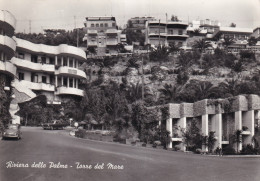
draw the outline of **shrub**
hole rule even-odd
[[[236,153],[235,149],[233,147],[229,146],[225,148],[224,147],[222,151],[223,155],[235,155]]]
[[[247,144],[247,145],[242,147],[242,149],[240,153],[242,155],[256,155],[258,151],[258,150],[254,148],[252,144]]]
[[[247,50],[243,50],[245,51],[240,51],[240,57],[243,59],[248,59],[255,60],[255,53],[251,51]]]
[[[201,154],[202,153],[202,149],[198,148],[195,150],[196,155],[197,154]]]
[[[177,83],[181,85],[183,85],[189,80],[189,76],[187,72],[180,72],[177,76]]]
[[[173,151],[177,151],[181,150],[181,147],[178,145],[177,145],[173,147]]]

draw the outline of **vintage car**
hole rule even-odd
[[[21,139],[21,135],[22,135],[21,129],[19,124],[9,124],[8,126],[4,131],[2,137],[2,139],[10,138],[14,138]]]

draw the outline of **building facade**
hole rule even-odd
[[[182,47],[186,45],[186,41],[188,37],[187,32],[187,30],[188,24],[181,22],[176,22],[170,21],[166,22],[158,21],[147,21],[146,23],[145,44],[150,44],[155,46],[162,45],[169,46],[172,42],[176,43],[179,47]]]
[[[145,33],[146,23],[148,21],[153,21],[157,20],[153,17],[135,17],[130,19],[129,19],[127,23],[127,27],[134,30],[134,31],[139,30],[140,30],[144,33]]]
[[[52,46],[40,44],[36,44],[14,37],[15,25],[16,21],[14,16],[7,11],[0,11],[0,59],[1,57],[0,66],[1,82],[5,90],[11,92],[13,99],[10,105],[9,111],[12,117],[12,123],[20,123],[20,117],[15,114],[19,109],[18,103],[26,101],[39,95],[46,95],[49,104],[59,104],[68,97],[82,97],[85,93],[81,90],[79,85],[81,80],[86,79],[86,75],[84,71],[80,70],[80,65],[86,61],[86,55],[84,51],[76,47],[63,44],[58,46]]]
[[[107,54],[117,54],[117,45],[120,43],[125,43],[126,41],[126,37],[125,36],[121,34],[121,30],[118,30],[118,26],[117,26],[115,17],[87,17],[85,23],[84,21],[84,25],[85,27],[83,29],[86,33],[83,39],[83,41],[87,41],[87,47],[94,47],[97,51],[97,55],[102,56],[106,55]]]
[[[260,27],[258,27],[254,29],[252,35],[250,35],[256,38],[259,38],[260,36]]]
[[[236,130],[241,130],[241,140],[238,144],[239,151],[242,149],[242,145],[253,144],[252,138],[255,134],[255,129],[260,127],[260,97],[256,95],[240,95],[238,96],[225,99],[207,99],[192,103],[170,104],[164,106],[164,110],[166,110],[167,114],[164,121],[165,121],[166,130],[169,131],[171,140],[169,144],[168,143],[168,148],[171,148],[177,145],[181,146],[181,150],[186,151],[186,145],[182,135],[182,130],[187,130],[190,125],[192,120],[196,119],[197,126],[200,130],[202,135],[208,136],[210,132],[214,132],[216,140],[214,147],[214,151],[218,147],[223,148],[229,145],[237,148],[236,142],[231,138],[235,134]],[[208,146],[202,146],[203,151],[208,151]]]

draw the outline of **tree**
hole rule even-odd
[[[225,48],[226,50],[228,47],[229,46],[235,43],[235,42],[232,38],[225,36],[224,38],[224,42],[223,40],[222,44]]]
[[[242,135],[242,130],[238,130],[240,129],[236,130],[233,136],[233,140],[236,144],[237,148],[236,152],[237,151],[238,154],[239,152],[239,145],[242,141],[242,137],[241,133]]]
[[[180,86],[176,86],[175,84],[175,86],[171,84],[166,84],[162,87],[164,88],[159,89],[160,94],[160,98],[159,98],[163,103],[164,104],[177,102],[179,98],[179,95],[181,91],[181,87]]]
[[[215,143],[217,140],[215,137],[215,132],[214,131],[210,131],[209,134],[207,143],[208,143],[209,152],[212,153],[212,151],[214,147]]]
[[[203,52],[208,48],[212,47],[211,43],[205,40],[206,39],[203,39],[195,41],[195,45],[194,43],[193,48],[197,49],[201,52]]]
[[[201,31],[201,29],[197,28],[198,29],[194,29],[193,34],[195,36],[199,36]]]
[[[230,25],[230,27],[236,27],[236,24],[232,22]]]
[[[120,43],[118,43],[116,48],[119,53],[126,53],[127,51],[125,48],[124,44]]]
[[[257,42],[257,39],[253,36],[251,36],[248,40],[249,47],[250,46],[255,46]]]
[[[238,95],[239,94],[238,89],[239,91],[239,85],[240,83],[238,79],[234,79],[234,78],[232,79],[227,80],[229,79],[227,79],[223,82],[222,82],[218,85],[219,95],[222,95],[223,97],[224,98]]]
[[[152,50],[152,52],[150,54],[150,59],[153,61],[162,63],[163,62],[167,62],[169,59],[169,52],[170,54],[168,47],[167,47],[163,45],[164,46],[159,46]]]
[[[171,17],[171,21],[179,22],[180,21],[177,16],[172,15]]]
[[[91,54],[91,56],[94,55],[98,54],[97,53],[96,48],[91,46],[87,48],[87,54]]]
[[[169,45],[169,49],[168,49],[170,53],[175,53],[179,51],[180,49],[180,47],[175,43],[177,42],[171,42]]]
[[[134,68],[138,70],[140,66],[139,62],[138,64],[138,59],[134,57],[133,57],[129,59],[126,66],[128,67],[126,68]]]

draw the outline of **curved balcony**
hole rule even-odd
[[[57,90],[56,94],[58,95],[63,94],[75,95],[82,96],[84,95],[84,94],[83,90],[75,88],[67,87],[61,87],[57,88]]]
[[[16,70],[17,70],[16,66],[11,63],[12,62],[6,62],[8,61],[4,62],[0,61],[0,72],[2,72],[11,76],[11,77],[15,77],[16,75]]]
[[[75,47],[63,44],[62,44],[58,46],[52,46],[41,44],[35,44],[28,41],[17,38],[16,40],[17,42],[17,47],[26,50],[30,52],[36,53],[40,53],[52,55],[64,55],[74,57],[80,60],[84,60],[86,59],[86,55],[84,51],[82,49]]]
[[[23,80],[19,82],[21,85],[33,90],[37,90],[50,91],[54,92],[55,90],[55,86],[50,84],[44,83],[40,83],[32,82]]]
[[[9,60],[14,56],[16,48],[16,44],[15,40],[7,36],[0,35],[0,49],[6,53],[7,57],[8,61]]]
[[[55,74],[64,75],[77,78],[82,78],[86,79],[87,78],[85,72],[76,68],[69,67],[63,66],[61,66],[55,73]]]
[[[22,69],[29,70],[37,71],[41,72],[45,72],[54,73],[55,71],[55,66],[50,64],[45,64],[30,62],[30,61],[17,58],[13,57],[11,61],[18,67]]]
[[[16,20],[14,16],[9,12],[5,10],[1,10],[0,13],[0,27],[4,29],[6,33],[6,35],[11,36],[9,37],[13,36],[15,27],[16,25]]]

